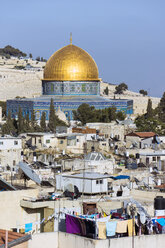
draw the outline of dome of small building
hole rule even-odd
[[[74,45],[70,44],[60,49],[53,54],[49,59],[46,64],[44,71],[44,80],[49,81],[97,81],[99,80],[98,75],[98,69],[96,64],[92,57],[85,51],[82,49]]]
[[[65,113],[59,108],[61,107],[59,107],[56,113],[56,114],[60,120],[61,120],[67,124],[68,124],[68,123]]]

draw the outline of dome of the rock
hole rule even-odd
[[[44,80],[49,81],[97,81],[99,80],[98,75],[98,69],[96,64],[92,57],[85,51],[82,49],[74,45],[70,44],[60,49],[53,54],[49,59],[46,64],[44,71]]]

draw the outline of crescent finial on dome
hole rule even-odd
[[[70,45],[72,45],[72,31],[70,34]]]

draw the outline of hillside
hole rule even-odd
[[[160,98],[147,96],[143,96],[142,94],[135,92],[127,90],[122,94],[114,94],[116,85],[109,84],[107,83],[101,82],[100,87],[100,91],[101,95],[105,97],[105,98],[114,99],[114,95],[115,95],[115,99],[131,99],[133,100],[134,108],[134,114],[136,115],[140,114],[139,115],[146,113],[146,111],[149,97],[152,101],[152,104],[153,108],[156,108],[158,105],[160,101]],[[104,94],[104,91],[107,86],[109,90],[109,92],[108,96]]]
[[[9,45],[5,46],[4,48],[0,48],[0,55],[8,58],[11,56],[18,57],[26,57],[27,55],[27,54],[21,51],[20,50]]]

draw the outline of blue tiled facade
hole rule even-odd
[[[67,118],[71,119],[72,120],[73,119],[73,115],[72,110],[76,110],[82,103],[86,103],[90,105],[90,106],[94,106],[97,109],[102,109],[114,106],[116,107],[117,111],[122,111],[126,113],[127,114],[133,114],[133,101],[131,100],[109,100],[99,96],[93,97],[94,96],[88,97],[84,96],[83,98],[81,97],[54,97],[50,96],[45,98],[41,96],[40,98],[28,99],[12,100],[8,100],[7,103],[7,111],[9,111],[10,109],[13,118],[17,118],[19,107],[21,107],[24,116],[29,113],[29,118],[31,118],[31,114],[34,109],[35,111],[37,120],[40,120],[43,111],[44,112],[46,113],[46,118],[48,121],[49,115],[50,101],[52,97],[54,101],[54,106],[56,110],[60,107],[61,110],[66,114]]]
[[[7,113],[10,109],[11,114],[13,118],[17,118],[19,109],[21,107],[23,115],[29,114],[29,118],[31,119],[31,114],[34,109],[35,111],[37,120],[40,120],[43,111],[46,113],[46,119],[48,120],[49,116],[49,112],[51,97],[54,101],[54,106],[56,110],[60,107],[60,108],[66,115],[68,119],[73,120],[73,115],[72,110],[76,110],[82,103],[86,103],[93,106],[97,109],[102,109],[114,106],[116,107],[117,111],[122,111],[128,114],[133,114],[133,100],[122,100],[120,99],[116,100],[110,99],[106,99],[100,96],[100,82],[98,81],[79,82],[63,81],[59,82],[55,81],[49,81],[43,80],[42,83],[43,93],[41,97],[29,99],[26,98],[10,100],[7,101]]]

